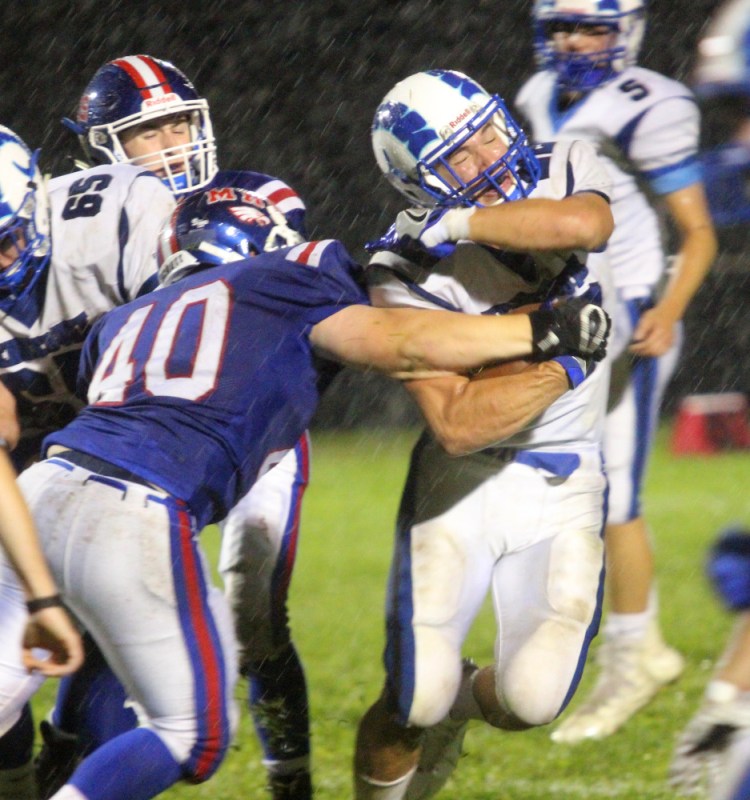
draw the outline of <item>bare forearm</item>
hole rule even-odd
[[[46,563],[33,522],[22,495],[15,481],[15,472],[6,452],[0,450],[0,540],[29,598],[48,596],[57,593],[55,583]]]
[[[479,209],[468,219],[470,237],[474,241],[514,250],[533,251],[580,249],[591,250],[601,246],[608,240],[613,228],[613,222],[609,206],[603,198],[593,195],[588,195],[564,200],[530,199]]]
[[[409,377],[438,370],[461,372],[500,360],[529,356],[532,350],[530,321],[526,315],[517,315],[502,317],[458,314],[450,312],[434,312],[417,310],[411,318],[400,346],[400,357],[406,366],[405,370],[395,373],[395,377]]]
[[[310,340],[317,349],[335,359],[359,368],[373,367],[397,377],[412,377],[440,372],[462,372],[498,360],[528,356],[532,351],[532,331],[528,315],[517,315],[502,317],[459,314],[450,312],[397,308],[374,308],[366,306],[351,306],[320,322],[312,330]]]
[[[675,321],[681,320],[691,300],[703,282],[712,264],[717,252],[717,244],[713,229],[707,228],[696,231],[686,239],[676,259],[674,271],[663,298],[659,303],[659,307]]]
[[[562,366],[554,362],[528,365],[522,372],[514,375],[498,375],[496,370],[490,369],[471,379],[458,377],[408,382],[406,386],[417,401],[428,425],[445,450],[453,455],[462,455],[500,442],[521,430],[570,388]]]

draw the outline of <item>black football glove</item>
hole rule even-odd
[[[540,360],[560,355],[575,355],[587,360],[600,361],[605,357],[607,341],[611,325],[611,319],[603,309],[583,298],[573,298],[550,308],[541,308],[529,314],[532,326],[533,356]]]

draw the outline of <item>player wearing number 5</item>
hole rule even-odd
[[[604,254],[590,257],[588,266],[596,272],[598,259],[609,261],[618,297],[610,353],[614,360],[604,447],[610,484],[608,525],[605,533],[609,611],[598,656],[602,671],[593,695],[552,733],[555,741],[568,742],[609,736],[682,670],[682,657],[662,641],[657,621],[651,542],[641,506],[642,481],[663,392],[677,362],[682,316],[714,259],[716,242],[705,199],[696,157],[699,131],[699,113],[691,93],[682,84],[635,64],[645,22],[643,0],[536,0],[533,13],[539,70],[522,88],[516,102],[537,141],[583,139],[595,145],[612,178],[612,210],[616,226]],[[670,275],[659,220],[664,209],[676,229],[678,249]]]

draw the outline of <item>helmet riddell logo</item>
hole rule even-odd
[[[468,106],[438,132],[442,139],[448,139],[467,119],[475,114],[480,108],[475,104],[473,103]]]
[[[163,95],[147,98],[142,103],[142,111],[154,110],[152,109],[163,107],[182,102],[182,98],[177,94],[172,92]]]

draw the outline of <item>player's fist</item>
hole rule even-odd
[[[445,243],[458,241],[469,237],[469,218],[474,212],[475,208],[440,208],[432,209],[412,208],[401,212],[397,216],[395,226],[399,236],[410,239],[420,244],[429,252],[439,253],[438,248]]]
[[[560,355],[574,355],[595,361],[601,361],[606,356],[606,347],[611,325],[611,319],[601,307],[591,303],[583,298],[574,298],[549,308],[540,308],[529,315],[532,327],[533,353],[537,358],[548,358]]]

